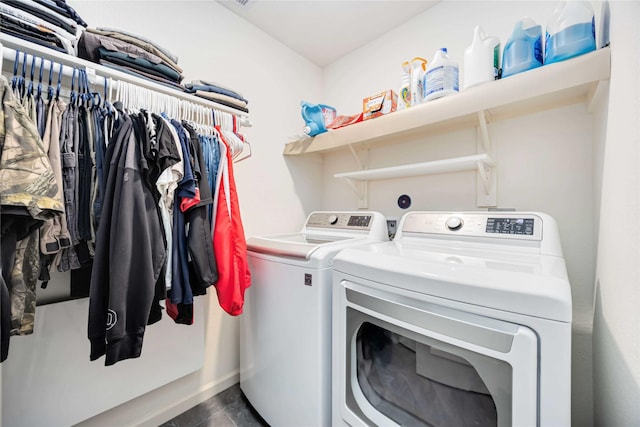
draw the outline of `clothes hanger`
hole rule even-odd
[[[26,74],[26,67],[28,56],[27,52],[23,52],[22,72],[22,76],[20,78],[19,76],[18,85],[18,89],[21,100],[23,98],[25,94]]]
[[[47,93],[47,99],[49,102],[53,99],[55,92],[52,86],[52,79],[53,75],[54,63],[52,60],[49,60],[49,75]]]
[[[27,90],[26,92],[27,96],[33,97],[34,81],[35,61],[35,57],[30,55],[29,56],[31,57],[30,78],[29,82],[27,86]]]
[[[78,107],[83,106],[85,106],[85,100],[86,92],[85,94],[84,75],[84,70],[80,69],[78,71],[78,89],[76,101]]]
[[[41,56],[40,59],[39,75],[36,96],[37,99],[40,100],[42,99],[42,85],[43,65],[44,60]]]
[[[11,82],[11,86],[13,91],[17,91],[16,90],[18,86],[19,78],[18,73],[18,69],[21,51],[16,49],[15,57],[14,62],[14,67],[13,76]]]
[[[77,69],[76,67],[73,67],[71,83],[71,90],[69,96],[70,100],[70,104],[76,104],[75,82],[76,77]]]
[[[58,79],[56,91],[55,100],[58,101],[59,99],[60,94],[61,86],[63,71],[63,64],[61,63],[59,64]]]

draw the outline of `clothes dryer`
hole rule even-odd
[[[468,212],[464,213],[412,212],[402,217],[394,241],[346,249],[334,258],[333,331],[333,424],[354,426],[377,425],[449,426],[454,425],[501,426],[570,426],[571,336],[571,293],[556,223],[550,216],[540,213],[510,212]]]
[[[249,264],[252,276],[252,286],[246,291],[244,312],[240,320],[240,384],[242,390],[256,410],[271,426],[329,426],[331,421],[331,307],[333,258],[341,249],[389,239],[385,217],[378,212],[314,212],[309,215],[302,230],[298,233],[248,238],[247,243]]]

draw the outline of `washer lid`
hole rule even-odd
[[[322,235],[314,235],[302,233],[296,233],[292,234],[287,234],[258,237],[252,237],[247,240],[247,246],[248,250],[255,252],[279,256],[287,256],[297,258],[309,259],[314,251],[321,247],[348,240],[353,240],[354,237]]]
[[[386,218],[381,213],[370,211],[335,211],[331,212],[319,211],[310,213],[302,230],[297,233],[252,237],[247,240],[247,248],[251,251],[276,256],[291,257],[299,259],[324,258],[335,255],[339,250],[352,245],[378,241],[388,241]]]
[[[469,250],[463,246],[445,248],[440,245],[428,245],[407,241],[395,241],[342,250],[334,259],[334,273],[344,273],[353,276],[350,280],[361,278],[387,286],[394,287],[442,298],[504,311],[565,322],[572,321],[571,294],[564,259],[560,257],[500,250],[492,251],[486,248]]]

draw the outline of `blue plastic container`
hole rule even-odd
[[[542,37],[542,30],[540,25],[536,25],[532,19],[528,18],[524,18],[516,23],[513,31],[505,46],[502,61],[502,78],[535,68],[539,67],[543,65]]]
[[[335,118],[335,108],[322,104],[313,104],[303,101],[301,103],[301,113],[302,117],[305,122],[305,127],[304,132],[310,136],[314,136],[326,132],[327,116],[331,116]]]
[[[545,58],[544,63],[548,64],[571,58],[595,50],[596,48],[595,19],[593,10],[591,6],[588,2],[580,1],[568,1],[560,4],[554,13],[553,19],[547,27],[547,31],[545,43]]]

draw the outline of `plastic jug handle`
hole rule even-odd
[[[302,101],[300,105],[301,105],[301,113],[303,118],[305,122],[307,122],[311,121],[309,116],[308,111],[309,110],[313,108],[313,105],[307,102],[303,101]]]

